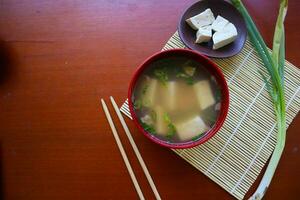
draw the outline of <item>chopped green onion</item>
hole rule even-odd
[[[165,68],[161,68],[163,69],[155,69],[154,72],[155,77],[164,85],[166,85],[168,80],[167,69]]]
[[[172,124],[168,124],[168,132],[166,136],[167,138],[171,139],[176,133],[176,129],[174,125]]]
[[[195,82],[193,77],[189,77],[185,79],[186,83],[189,85],[193,85],[194,83]]]
[[[143,95],[146,94],[147,91],[149,86],[148,84],[147,84],[143,87],[142,92]]]
[[[151,118],[155,123],[157,119],[157,115],[155,111],[153,110],[151,110],[150,113]]]
[[[141,108],[142,106],[142,101],[140,99],[136,99],[134,102],[134,107],[136,110]]]
[[[195,82],[193,77],[187,74],[182,72],[178,72],[176,75],[176,77],[183,78],[185,82],[189,85],[193,85],[194,83]]]
[[[202,133],[198,135],[197,135],[192,138],[192,141],[196,141],[204,135],[206,133]]]
[[[171,120],[168,114],[169,113],[165,113],[163,117],[164,120],[167,124],[168,128],[168,132],[166,137],[170,139],[175,135],[176,131],[176,129]]]
[[[168,114],[169,113],[164,113],[163,117],[164,121],[168,124],[171,123],[171,120]]]
[[[143,106],[148,107],[151,103],[149,99],[144,99],[142,103]]]
[[[186,78],[190,76],[182,72],[178,72],[176,75],[176,77],[182,78]]]
[[[141,124],[145,131],[146,131],[151,134],[155,135],[156,133],[156,131],[153,125],[150,125],[143,122],[141,122]]]
[[[218,88],[214,91],[216,100],[218,102],[221,100],[222,94],[221,90]]]

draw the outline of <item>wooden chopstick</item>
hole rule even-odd
[[[111,102],[124,129],[127,136],[134,151],[143,170],[147,179],[154,194],[157,200],[161,200],[161,198],[154,183],[150,174],[139,151],[138,148],[135,143],[128,128],[122,115],[117,105],[112,96],[110,98]]]
[[[137,192],[140,199],[143,200],[145,199],[142,192],[140,187],[135,176],[129,161],[124,149],[117,132],[115,127],[108,109],[103,99],[101,99],[102,106],[105,113],[107,119],[111,128],[112,132],[118,147],[124,161],[131,178]]]

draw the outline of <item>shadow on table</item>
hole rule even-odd
[[[14,55],[12,50],[5,41],[4,41],[0,39],[0,84],[2,84],[7,81],[11,76],[16,63],[16,61],[13,57],[13,55]]]

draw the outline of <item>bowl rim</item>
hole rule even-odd
[[[158,52],[150,56],[143,62],[142,62],[134,73],[130,82],[128,92],[128,102],[130,113],[135,124],[139,131],[143,133],[147,138],[156,143],[162,146],[174,149],[180,149],[191,148],[201,144],[207,141],[215,135],[219,130],[222,126],[225,120],[228,113],[229,105],[229,91],[227,83],[225,78],[222,72],[218,66],[207,57],[193,50],[187,49],[171,49],[159,52]],[[138,120],[137,116],[135,113],[133,104],[132,99],[133,92],[137,81],[140,75],[143,71],[145,69],[154,61],[165,57],[171,55],[173,55],[180,54],[184,56],[192,56],[198,59],[198,61],[202,60],[206,62],[201,64],[206,67],[211,67],[215,74],[213,74],[215,77],[218,76],[216,79],[221,88],[222,97],[221,108],[217,120],[212,128],[202,137],[199,140],[182,143],[169,143],[162,140],[156,137],[149,133],[143,128]]]

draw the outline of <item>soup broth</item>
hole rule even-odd
[[[158,138],[167,142],[176,143],[187,142],[200,139],[214,126],[220,111],[220,107],[221,95],[219,86],[216,81],[214,76],[209,73],[203,66],[194,60],[186,57],[170,57],[160,60],[154,62],[144,70],[138,80],[134,89],[132,100],[134,104],[134,110],[141,125],[148,132]]]

